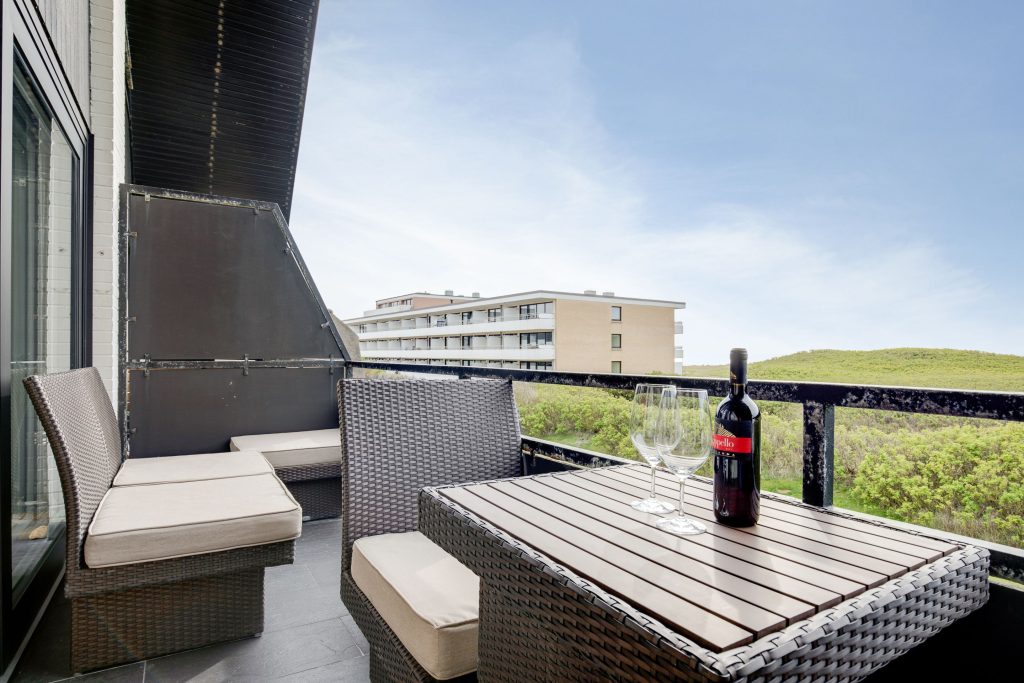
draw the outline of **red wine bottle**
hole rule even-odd
[[[730,392],[717,409],[713,439],[714,457],[714,511],[718,521],[729,526],[744,527],[756,524],[759,516],[760,482],[760,413],[756,403],[746,394],[747,372],[747,350],[735,347],[730,353]]]

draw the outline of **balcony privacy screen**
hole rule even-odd
[[[346,355],[330,315],[306,269],[279,208],[274,204],[126,185],[122,192],[122,298],[121,417],[130,457],[226,451],[231,436],[328,428],[338,426],[334,386]]]

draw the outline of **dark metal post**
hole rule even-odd
[[[803,406],[803,501],[812,505],[826,507],[833,505],[834,467],[834,423],[835,409],[833,405],[807,401]]]

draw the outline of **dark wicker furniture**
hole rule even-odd
[[[481,680],[514,681],[622,680],[749,681],[858,681],[987,601],[989,552],[969,545],[954,544],[772,496],[765,496],[761,525],[745,530],[725,528],[712,522],[709,483],[697,479],[687,513],[709,520],[709,534],[681,540],[651,526],[651,517],[632,511],[627,502],[645,492],[646,468],[626,466],[424,490],[420,497],[420,530],[481,577],[478,672]],[[808,617],[800,612],[755,629],[751,620],[765,612],[785,612],[794,595],[806,602]],[[734,599],[741,591],[765,593],[769,588],[788,598]],[[678,490],[667,478],[659,492],[670,500]],[[697,577],[697,587],[686,588],[685,574]],[[691,603],[678,602],[685,590],[693,590]],[[730,622],[711,620],[717,614],[729,614]]]
[[[120,464],[120,440],[111,402],[94,367],[57,374],[26,378],[25,385],[49,440],[59,470],[66,513],[66,559],[65,592],[72,604],[71,665],[76,673],[262,633],[264,567],[292,563],[294,540],[181,558],[94,569],[84,566],[83,547],[89,525]]]
[[[340,485],[341,463],[327,463],[275,468],[276,473],[302,507],[304,520],[314,520],[338,517],[341,513]]]
[[[414,659],[351,578],[352,545],[359,537],[417,530],[417,495],[422,487],[519,475],[522,469],[518,417],[510,382],[490,380],[460,381],[418,380],[349,379],[339,382],[338,395],[342,450],[342,599],[370,644],[370,676],[373,681],[424,681],[433,680]]]

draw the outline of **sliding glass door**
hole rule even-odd
[[[12,118],[10,368],[11,377],[10,440],[11,571],[13,599],[16,603],[55,543],[63,542],[64,514],[59,480],[45,435],[21,383],[26,376],[70,370],[71,366],[73,241],[78,161],[65,136],[38,95],[21,61],[15,65]]]
[[[44,432],[21,382],[30,375],[66,371],[89,363],[89,243],[87,213],[88,132],[83,115],[60,71],[54,69],[52,47],[32,24],[20,22],[25,3],[4,4],[3,50],[2,69],[2,155],[0,261],[0,483],[0,675],[11,662],[59,578],[65,557],[65,517],[60,479]]]

